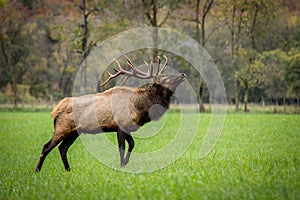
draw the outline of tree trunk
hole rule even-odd
[[[153,61],[154,62],[156,62],[158,54],[158,30],[156,26],[153,31],[152,39],[153,41],[153,47],[154,47],[152,51]]]
[[[235,85],[235,111],[238,112],[239,110],[239,81],[237,77],[235,77],[235,73],[238,69],[237,68],[237,54],[239,47],[235,45],[237,44],[235,43],[239,43],[239,36],[238,38],[240,31],[239,25],[237,35],[235,31],[236,15],[236,9],[235,4],[232,4],[232,11],[231,22],[231,26],[229,26],[231,37],[231,57],[232,63],[234,70],[235,71],[233,75],[235,78],[234,77]]]
[[[157,59],[158,53],[158,30],[157,28],[162,26],[166,21],[169,15],[169,11],[165,18],[159,23],[158,22],[157,18],[158,11],[157,4],[157,0],[153,0],[149,1],[145,0],[142,0],[143,5],[145,10],[145,14],[149,21],[151,25],[151,26],[155,28],[153,31],[152,35],[153,47],[152,51],[153,61],[154,63]]]
[[[83,93],[86,87],[86,70],[87,64],[86,60],[87,56],[87,47],[88,29],[88,24],[86,10],[86,0],[81,0],[82,18],[83,22],[81,26],[82,27],[82,31],[81,48],[81,86],[81,90]]]
[[[239,110],[239,82],[236,78],[235,80],[235,111],[238,112]]]
[[[18,100],[18,96],[17,83],[15,82],[13,82],[11,83],[13,92],[14,106],[16,109],[18,102],[17,103]]]
[[[278,98],[276,98],[275,102],[274,113],[277,113],[277,110],[279,105],[278,100]]]
[[[300,100],[299,98],[297,98],[297,102],[295,114],[298,114],[299,110]]]
[[[244,112],[248,112],[248,94],[249,88],[248,87],[248,83],[246,83],[245,86],[244,103]]]
[[[283,112],[286,113],[286,98],[284,96],[283,101],[284,106],[283,104],[284,108]]]
[[[204,79],[200,78],[200,82],[199,93],[199,112],[201,113],[205,112],[204,100],[203,91],[204,85],[203,80]]]
[[[153,44],[154,48],[153,49],[153,62],[155,62],[157,58],[158,54],[158,31],[157,26],[158,28],[157,17],[157,7],[156,2],[157,4],[156,0],[154,0],[152,1],[153,5],[152,10],[153,16],[152,21],[151,23],[154,28],[152,39],[153,39]]]
[[[200,73],[199,82],[200,83],[199,90],[198,99],[199,97],[199,112],[205,112],[205,110],[203,98],[203,93],[204,85],[202,75],[202,71],[203,67],[201,63],[200,69]],[[202,43],[205,41],[200,39],[199,17],[200,1],[201,0],[197,0],[196,11],[196,34],[197,42],[203,46],[201,47],[203,47],[205,43]],[[201,28],[205,27],[203,26],[205,25],[201,24]],[[202,52],[200,48],[199,51],[200,52]],[[203,39],[203,35],[202,33],[202,37]],[[201,30],[202,32],[204,31],[202,30]],[[203,22],[203,19],[202,20]]]

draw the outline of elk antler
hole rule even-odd
[[[144,72],[136,68],[130,59],[126,56],[124,56],[126,60],[128,65],[130,66],[131,70],[128,71],[128,70],[123,69],[118,61],[118,60],[115,59],[116,64],[117,62],[118,69],[113,69],[117,72],[114,74],[109,73],[111,72],[105,71],[109,76],[109,78],[102,84],[100,85],[102,86],[106,85],[110,80],[117,77],[122,74],[125,75],[124,81],[123,81],[122,85],[124,85],[128,79],[128,78],[132,76],[141,79],[146,79],[153,78],[153,63],[151,60],[150,64],[145,61],[144,61],[148,69],[147,72]],[[164,59],[165,57],[166,61],[164,65],[160,71],[159,69],[161,61],[161,59],[158,55],[158,68],[155,76],[161,76],[165,69],[168,63],[168,59],[164,54]]]
[[[156,76],[161,76],[162,74],[165,70],[168,64],[168,59],[166,55],[163,55],[166,61],[164,65],[160,71],[159,69],[161,61],[161,59],[158,55],[158,67],[157,71]]]

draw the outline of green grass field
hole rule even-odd
[[[210,114],[204,114],[200,116],[201,122],[195,138],[189,149],[174,163],[162,169],[149,173],[127,173],[112,169],[102,164],[89,153],[79,138],[71,148],[68,155],[72,171],[69,173],[65,172],[57,148],[50,153],[45,162],[41,172],[37,174],[34,171],[42,146],[50,139],[53,131],[52,120],[49,113],[11,112],[0,112],[0,171],[0,199],[300,199],[300,115],[232,114],[227,115],[222,135],[212,152],[204,159],[199,159],[199,153],[203,138],[207,130],[210,119]],[[156,136],[145,139],[136,139],[135,152],[145,152],[155,149],[155,145],[161,145],[170,139],[164,132],[172,132],[180,117],[179,113],[167,113],[170,118],[165,124],[166,128],[162,132],[162,140],[157,140]],[[108,138],[114,140],[114,136],[110,134]]]

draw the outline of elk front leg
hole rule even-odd
[[[125,158],[124,162],[125,166],[129,161],[130,156],[132,151],[134,147],[134,141],[131,135],[130,134],[126,134],[126,137],[125,138],[129,146],[128,149],[128,151]]]
[[[120,129],[119,129],[117,133],[118,144],[119,148],[120,158],[120,164],[121,166],[125,166],[124,156],[125,150],[125,143],[126,133]]]

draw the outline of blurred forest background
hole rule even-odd
[[[71,96],[74,78],[80,66],[86,58],[100,42],[120,32],[140,27],[157,27],[170,28],[190,36],[200,43],[209,53],[221,72],[225,86],[229,104],[236,110],[248,111],[248,102],[263,105],[271,105],[277,113],[276,107],[281,106],[284,113],[287,106],[293,107],[294,112],[299,112],[300,88],[300,0],[294,0],[159,0],[19,0],[0,0],[0,105],[29,105],[46,104],[50,106],[65,96]],[[196,87],[200,104],[200,111],[204,113],[206,106],[210,100],[204,80],[181,58],[174,57],[170,62],[179,72],[185,72],[188,76],[189,82]],[[162,53],[157,50],[145,57],[151,58]],[[82,85],[86,84],[84,69],[82,75]]]

